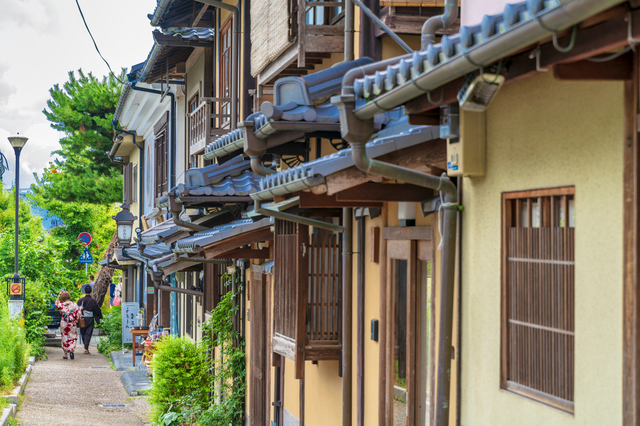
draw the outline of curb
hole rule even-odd
[[[120,379],[125,388],[126,391],[129,396],[135,396],[144,395],[146,391],[150,390],[151,386],[150,380],[145,375],[138,371],[125,371],[121,374]]]
[[[30,357],[25,372],[21,377],[17,386],[10,395],[2,395],[0,398],[6,398],[9,402],[9,406],[3,410],[2,414],[0,417],[0,426],[5,426],[9,424],[10,420],[14,418],[17,412],[17,405],[20,397],[24,392],[27,382],[32,370],[32,367],[35,362],[35,357]]]

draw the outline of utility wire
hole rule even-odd
[[[75,0],[77,7],[82,18],[84,24],[92,40],[96,50],[100,56],[107,66],[112,76],[121,84],[125,84],[119,77],[115,75],[106,59],[105,59],[101,53],[93,36],[88,26],[80,5],[78,1],[79,0]]]

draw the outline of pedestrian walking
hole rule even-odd
[[[80,328],[82,339],[84,346],[84,354],[90,354],[89,347],[92,336],[94,325],[99,325],[102,318],[102,314],[101,309],[96,300],[91,297],[92,287],[85,287],[85,296],[78,301],[78,306],[80,306],[82,310],[82,314],[84,318],[84,327]]]
[[[82,285],[81,288],[81,294],[86,294],[86,288],[88,287],[92,289],[93,285],[94,285],[95,279],[94,275],[91,275],[89,276],[90,282]]]
[[[111,278],[109,281],[110,303],[110,305],[113,306],[113,302],[115,298],[116,286],[113,282],[113,281]]]
[[[81,315],[81,309],[78,308],[78,305],[71,301],[71,295],[66,291],[61,291],[55,302],[55,306],[61,313],[60,329],[63,353],[63,359],[67,359],[67,353],[73,361],[77,338],[77,322]]]

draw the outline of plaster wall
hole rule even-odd
[[[622,424],[622,315],[623,85],[618,82],[561,82],[554,80],[552,73],[544,73],[503,87],[487,113],[487,176],[464,179],[463,247],[462,388],[462,422],[465,426],[536,425],[607,425]],[[568,414],[500,389],[501,211],[501,192],[564,186],[575,185],[575,415]]]
[[[460,13],[461,25],[468,25],[477,24],[481,22],[484,15],[493,15],[502,13],[505,5],[509,3],[517,3],[517,0],[461,0],[461,6]]]

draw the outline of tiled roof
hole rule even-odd
[[[188,169],[185,173],[185,182],[178,185],[169,191],[175,194],[177,202],[182,202],[181,197],[205,196],[210,197],[247,197],[259,189],[259,176],[250,170],[250,162],[240,155],[222,164],[216,163],[205,167]],[[168,197],[164,196],[159,198],[158,207],[165,207],[168,203]],[[234,202],[227,198],[225,202]]]
[[[261,178],[260,185],[260,191],[252,194],[252,198],[259,200],[270,199],[274,197],[295,192],[313,187],[322,184],[327,176],[355,165],[349,148],[274,174]],[[368,157],[374,158],[402,149],[417,145],[427,141],[439,138],[439,126],[421,126],[415,127],[407,125],[395,127],[395,133],[391,135],[380,137],[366,144]]]
[[[183,40],[196,41],[208,41],[212,42],[215,41],[215,29],[211,28],[200,28],[178,27],[172,27],[161,30],[164,35],[171,35],[182,38]]]
[[[180,240],[175,244],[174,253],[198,253],[205,247],[212,244],[243,233],[269,226],[273,223],[273,218],[268,217],[254,222],[252,219],[243,219],[232,222],[228,224],[217,226],[208,231],[199,232],[190,237]]]
[[[440,43],[431,45],[424,50],[416,51],[383,70],[354,80],[353,89],[357,99],[375,100],[355,109],[356,116],[361,119],[374,116],[381,111],[392,108],[479,68],[490,65],[549,36],[555,31],[563,30],[595,14],[605,10],[622,1],[619,0],[529,0],[505,5],[503,13],[495,15],[485,15],[479,24],[460,27],[459,33],[451,36],[443,36]],[[384,95],[392,90],[395,94],[392,98]],[[438,98],[438,93],[434,93],[434,97]],[[498,40],[500,45],[496,46]]]
[[[141,233],[141,243],[147,245],[151,245],[158,244],[166,238],[184,231],[189,231],[189,229],[180,227],[170,220],[169,220],[146,230]]]

